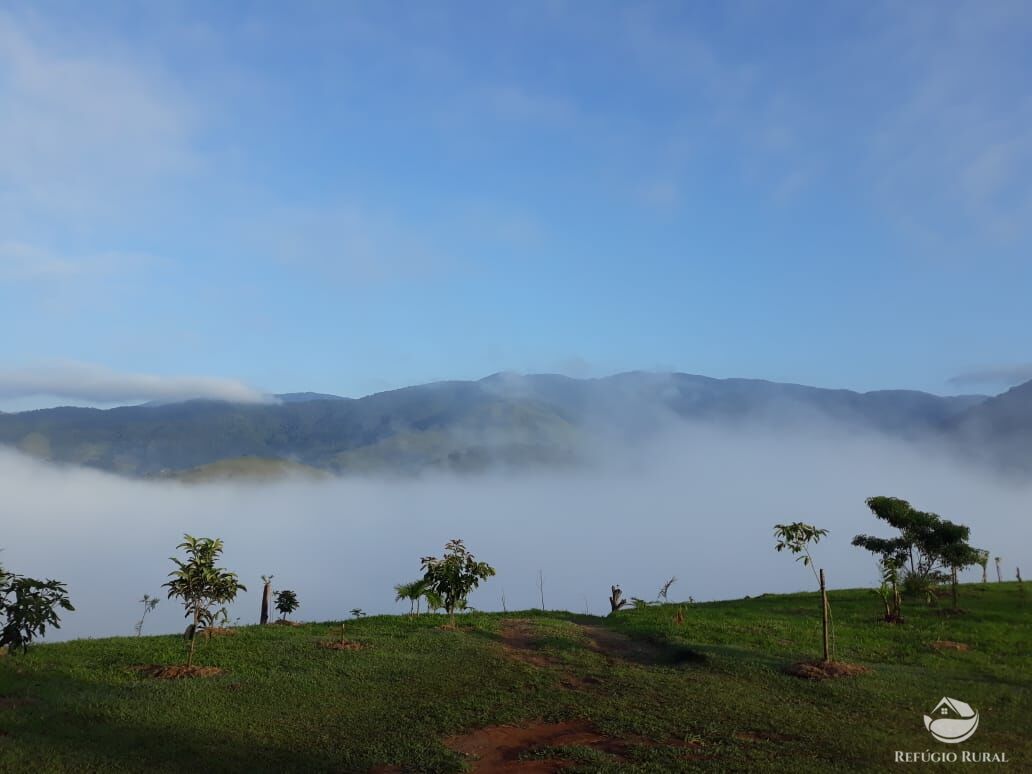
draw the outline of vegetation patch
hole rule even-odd
[[[135,665],[130,668],[142,676],[163,680],[172,680],[199,677],[200,678],[209,678],[224,674],[224,670],[217,667],[206,667],[194,665],[162,665],[152,664],[150,665]]]
[[[785,669],[786,673],[798,677],[813,680],[820,680],[849,677],[870,672],[868,668],[860,665],[837,661],[801,661],[790,665]]]
[[[13,709],[34,703],[33,700],[27,697],[0,696],[0,710]]]

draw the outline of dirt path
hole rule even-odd
[[[560,771],[573,765],[572,761],[556,758],[534,758],[533,753],[544,748],[583,747],[595,749],[618,761],[628,761],[632,747],[678,747],[687,757],[701,757],[697,743],[673,740],[661,742],[632,734],[622,734],[618,737],[601,733],[589,720],[580,719],[556,723],[532,722],[517,726],[490,726],[444,739],[445,746],[472,758],[472,772],[537,774]],[[500,639],[502,647],[509,658],[532,666],[556,671],[562,685],[573,690],[596,690],[605,680],[592,676],[579,676],[571,673],[565,664],[541,649],[542,638],[532,619],[512,618],[501,621]],[[649,643],[641,642],[599,624],[576,624],[588,650],[603,655],[610,664],[616,661],[651,664],[661,661],[662,649]]]
[[[629,746],[627,742],[599,733],[586,721],[579,720],[559,723],[534,723],[521,726],[492,726],[445,739],[444,745],[455,751],[476,758],[472,763],[472,772],[539,774],[558,771],[573,765],[571,761],[556,758],[532,759],[520,759],[521,755],[540,749],[572,746],[593,748],[625,761]]]
[[[655,664],[661,660],[662,649],[649,643],[634,640],[626,635],[599,624],[577,624],[587,643],[587,649],[604,656],[611,660],[616,659],[645,664]],[[501,639],[503,647],[513,659],[541,667],[560,666],[557,662],[539,649],[536,643],[540,639],[534,627],[532,619],[506,619],[501,622]]]
[[[661,662],[663,650],[651,643],[635,640],[622,633],[611,630],[603,625],[595,624],[581,624],[580,627],[588,640],[590,649],[610,659],[616,659],[643,664],[655,664]]]

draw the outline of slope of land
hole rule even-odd
[[[854,677],[815,682],[786,675],[784,666],[818,654],[819,634],[816,594],[796,594],[692,605],[668,605],[628,611],[603,619],[558,612],[476,613],[460,616],[458,630],[443,629],[441,616],[377,617],[345,622],[346,637],[360,647],[337,651],[319,646],[340,636],[339,623],[244,628],[199,644],[199,663],[224,670],[215,677],[162,680],[141,676],[136,665],[181,663],[184,642],[177,636],[84,640],[35,647],[26,655],[0,657],[0,769],[7,771],[463,771],[770,771],[884,771],[894,766],[895,751],[946,751],[926,733],[922,718],[946,695],[972,705],[981,715],[977,734],[959,750],[1006,752],[1012,771],[1032,766],[1028,719],[1032,714],[1032,669],[1026,651],[1032,608],[1017,583],[962,586],[960,615],[911,604],[902,627],[879,622],[879,599],[868,589],[831,593],[836,656],[870,670]]]
[[[177,480],[186,483],[205,483],[221,481],[262,482],[280,481],[284,479],[297,479],[311,481],[325,479],[329,474],[317,468],[288,460],[253,457],[243,457],[221,460],[186,470],[180,471],[167,471],[155,476],[156,478]]]

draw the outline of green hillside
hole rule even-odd
[[[243,457],[223,460],[183,471],[172,471],[159,474],[156,478],[179,480],[185,483],[206,483],[222,481],[244,481],[248,482],[277,481],[286,478],[298,478],[309,481],[327,478],[329,474],[319,469],[289,460],[252,457]]]
[[[199,644],[199,662],[225,670],[215,677],[168,680],[142,676],[133,666],[180,662],[184,643],[176,636],[87,640],[33,647],[27,655],[0,657],[0,769],[7,771],[457,771],[614,771],[884,771],[894,766],[894,751],[952,751],[926,733],[922,719],[945,695],[968,703],[981,714],[974,738],[952,750],[1004,752],[1013,771],[1032,768],[1032,668],[1027,655],[1032,609],[1017,583],[962,586],[961,615],[911,604],[903,626],[879,622],[879,601],[870,590],[835,591],[831,596],[837,658],[871,670],[851,677],[816,682],[787,675],[785,665],[814,656],[819,649],[818,601],[814,594],[781,595],[707,604],[654,606],[601,619],[560,612],[474,613],[461,617],[459,631],[442,629],[443,617],[374,617],[345,623],[346,637],[360,649],[334,650],[318,647],[340,635],[339,623],[244,628]],[[942,764],[915,763],[908,770],[939,770]]]

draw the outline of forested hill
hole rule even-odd
[[[588,440],[602,435],[628,440],[646,438],[690,419],[718,426],[759,427],[789,434],[825,422],[905,439],[929,439],[954,445],[992,464],[1032,470],[1032,382],[995,398],[980,396],[943,397],[915,391],[879,391],[863,393],[745,379],[714,379],[697,375],[632,372],[599,379],[577,379],[555,375],[496,374],[478,381],[435,382],[353,399],[315,393],[290,393],[265,404],[241,404],[204,400],[103,409],[65,407],[0,415],[0,442],[47,460],[85,465],[131,475],[173,475],[221,462],[245,459],[280,460],[337,473],[375,471],[404,473],[428,469],[475,471],[494,466],[516,467],[577,464]]]

